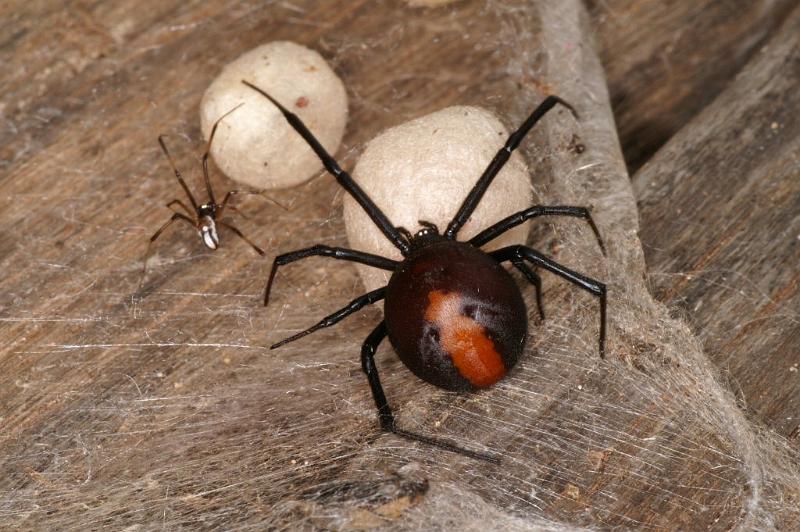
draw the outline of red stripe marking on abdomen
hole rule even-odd
[[[439,329],[441,346],[451,355],[453,363],[461,375],[476,387],[488,387],[502,378],[507,373],[502,358],[495,348],[493,341],[488,337],[483,326],[469,317],[461,314],[462,300],[461,294],[435,290],[428,294],[429,304],[425,313],[425,319],[433,324]]]

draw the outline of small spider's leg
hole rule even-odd
[[[288,208],[271,198],[262,194],[263,193],[237,190],[230,190],[225,196],[221,204],[217,205],[217,215],[221,216],[222,212],[228,207],[229,200],[235,195],[242,194],[253,195],[258,196],[276,205],[285,211],[288,211]],[[235,211],[244,217],[247,218],[244,214],[232,205],[230,205],[231,210]]]
[[[170,219],[159,228],[150,238],[150,242],[154,242],[162,233],[166,229],[173,223],[177,220],[182,220],[188,222],[193,228],[196,224],[195,221],[185,215],[181,213],[175,212]]]
[[[288,213],[289,210],[290,209],[279,202],[271,198],[260,193],[256,194],[277,206]]]
[[[255,244],[242,233],[239,229],[232,225],[221,220],[217,220],[216,223],[223,227],[227,228],[233,232],[252,247],[258,254],[262,256],[265,254],[263,250]]]
[[[589,210],[583,207],[563,206],[545,206],[537,205],[516,213],[505,218],[485,229],[470,239],[469,243],[476,247],[480,247],[509,230],[521,224],[530,219],[541,216],[567,216],[585,219],[595,235],[599,246],[604,256],[606,252],[604,244],[594,220],[592,218]]]
[[[550,95],[539,105],[518,129],[510,135],[505,144],[496,154],[462,204],[457,213],[446,229],[444,236],[449,239],[455,239],[456,234],[467,221],[480,201],[493,180],[505,164],[526,135],[541,118],[557,104],[561,104],[571,111],[577,119],[577,114],[572,106],[557,96]]]
[[[243,218],[247,220],[249,220],[250,219],[248,215],[247,215],[237,207],[232,204],[227,207],[227,208],[236,213]]]
[[[605,284],[585,276],[565,267],[534,250],[525,246],[518,245],[502,248],[489,254],[499,262],[507,260],[523,259],[542,267],[556,274],[589,292],[599,297],[600,309],[600,320],[599,349],[601,358],[605,358],[606,314],[607,293]]]
[[[219,124],[225,117],[232,113],[243,105],[245,105],[241,103],[218,118],[213,125],[208,140],[205,151],[202,157],[202,166],[205,184],[210,204],[216,204],[216,202],[210,181],[208,167],[208,160],[213,140]]]
[[[399,266],[399,262],[379,256],[359,251],[337,247],[331,247],[324,245],[316,245],[311,247],[280,255],[275,258],[268,280],[266,287],[264,301],[264,306],[267,306],[272,285],[278,268],[289,263],[312,256],[323,256],[341,260],[351,261],[386,270],[393,271]]]
[[[166,204],[166,207],[171,209],[173,205],[177,204],[178,205],[185,210],[188,215],[193,216],[195,215],[181,200],[177,199],[173,199],[173,200]]]
[[[323,319],[311,327],[305,330],[272,345],[269,349],[274,349],[310,334],[322,328],[330,327],[335,324],[366,306],[372,304],[385,298],[386,287],[382,287],[361,296],[351,301],[348,305]]]
[[[362,369],[367,376],[378,412],[379,419],[382,429],[414,441],[418,441],[444,450],[495,463],[501,462],[497,456],[478,452],[461,448],[453,444],[426,436],[407,431],[396,427],[395,419],[387,400],[380,381],[374,357],[379,345],[387,335],[388,331],[385,323],[383,320],[370,334],[363,344],[361,354]]]
[[[536,294],[536,300],[541,320],[545,321],[545,315],[542,300],[542,282],[540,276],[525,263],[524,260],[517,258],[512,258],[511,262],[534,286]]]
[[[155,241],[163,232],[165,230],[177,220],[183,220],[190,224],[193,228],[196,227],[195,221],[182,213],[174,212],[170,219],[161,226],[149,239],[147,249],[143,260],[142,275],[139,285],[140,290],[146,275],[147,264],[151,253],[152,246]]]
[[[188,197],[195,211],[198,209],[198,205],[195,199],[187,185],[169,153],[164,140],[164,135],[159,135],[158,141],[179,183]]]
[[[227,207],[228,203],[232,196],[239,194],[241,192],[238,190],[229,190],[226,194],[221,204],[218,205],[217,210],[217,214],[221,217],[223,210]]]
[[[328,172],[333,175],[342,187],[357,201],[383,234],[405,255],[409,252],[409,244],[403,239],[401,234],[392,224],[385,215],[348,173],[343,170],[337,162],[324,148],[305,125],[298,116],[289,111],[263,90],[242,79],[242,83],[258,92],[268,99],[278,108],[289,123],[313,150],[320,159]]]
[[[250,217],[244,213],[240,208],[235,205],[228,205],[228,208],[246,220],[250,220]]]

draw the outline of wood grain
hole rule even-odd
[[[800,425],[800,348],[800,168],[796,159],[800,149],[800,125],[791,110],[800,108],[800,47],[796,38],[800,31],[800,9],[796,9],[779,33],[775,35],[719,98],[679,133],[634,178],[642,216],[642,236],[655,294],[661,299],[679,307],[697,331],[710,358],[729,375],[746,409],[781,434],[797,438]]]
[[[630,170],[634,172],[643,164],[676,132],[720,93],[738,71],[759,49],[781,24],[791,10],[799,3],[795,0],[702,0],[691,2],[680,0],[592,0],[588,2],[595,24],[598,49],[606,69],[613,106],[626,159]]]

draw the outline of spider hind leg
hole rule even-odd
[[[388,334],[386,323],[382,321],[370,334],[363,344],[361,354],[362,369],[367,376],[377,409],[381,427],[385,431],[393,433],[410,440],[417,441],[451,452],[497,464],[501,462],[499,457],[493,454],[488,454],[462,448],[451,443],[401,429],[396,426],[396,420],[387,400],[380,381],[374,357],[379,345]]]

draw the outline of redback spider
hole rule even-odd
[[[205,151],[202,157],[202,168],[208,199],[207,203],[198,204],[170,155],[164,141],[164,135],[158,136],[158,141],[180,185],[185,192],[191,204],[192,209],[179,199],[174,199],[165,205],[171,210],[175,204],[182,208],[184,212],[174,212],[171,218],[156,231],[150,239],[150,245],[171,225],[178,220],[184,221],[196,229],[206,247],[215,251],[219,246],[219,236],[217,230],[217,225],[227,228],[251,246],[259,255],[264,256],[264,251],[250,240],[236,227],[220,219],[226,208],[239,212],[233,205],[228,204],[232,196],[242,192],[237,190],[232,190],[227,193],[221,203],[217,203],[211,186],[208,169],[208,159],[212,143],[219,124],[224,118],[239,108],[241,104],[220,117],[213,125]]]
[[[546,269],[598,297],[600,306],[599,352],[604,357],[606,326],[606,285],[561,265],[524,245],[510,246],[484,253],[480,247],[512,228],[532,218],[545,215],[568,216],[585,219],[597,238],[601,251],[605,252],[599,232],[588,210],[582,207],[564,206],[534,206],[502,219],[465,242],[456,241],[457,233],[469,218],[493,180],[526,135],[541,118],[558,103],[577,116],[572,106],[556,96],[548,96],[507,140],[484,171],[443,233],[433,224],[420,220],[421,230],[413,235],[403,228],[396,228],[352,178],[327,152],[299,118],[258,87],[242,81],[271,101],[315,152],[343,188],[354,197],[385,236],[397,247],[404,258],[400,261],[350,249],[318,245],[276,257],[267,284],[264,303],[268,303],[271,287],[278,267],[311,256],[323,256],[365,264],[393,272],[388,285],[363,295],[311,327],[271,346],[276,348],[325,327],[331,326],[367,305],[384,300],[384,319],[368,336],[361,350],[362,367],[368,378],[383,430],[470,456],[497,462],[497,457],[463,449],[448,443],[398,428],[380,382],[374,358],[378,345],[387,336],[403,363],[419,378],[446,390],[465,391],[489,387],[507,374],[521,356],[527,335],[527,311],[519,288],[500,263],[508,260],[537,287],[537,300],[541,283],[529,264]]]

